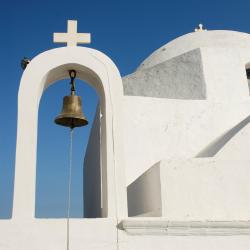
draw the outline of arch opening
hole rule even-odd
[[[39,107],[38,138],[36,176],[36,190],[35,213],[35,218],[67,218],[68,173],[69,167],[69,151],[70,129],[58,126],[54,123],[54,119],[61,110],[62,101],[64,96],[69,94],[69,79],[57,81],[57,82],[44,91]],[[74,129],[73,144],[73,158],[72,179],[71,202],[71,208],[70,217],[75,218],[82,218],[84,213],[84,203],[83,186],[86,182],[82,180],[89,178],[88,173],[83,175],[85,167],[83,163],[87,146],[89,142],[89,135],[92,130],[93,121],[98,111],[97,106],[99,106],[99,97],[94,88],[84,82],[76,80],[76,95],[82,96],[83,106],[83,111],[89,121],[88,126]],[[96,168],[98,179],[98,185],[100,188],[100,163]],[[96,150],[95,157],[100,159],[100,145],[96,145]],[[99,196],[99,189],[96,188],[92,193],[93,196]]]
[[[103,82],[95,72],[85,66],[77,64],[64,64],[49,71],[46,77],[43,92],[50,86],[55,83],[55,82],[68,76],[68,71],[72,69],[76,70],[78,79],[86,83],[94,89],[99,97],[99,104],[96,113],[94,125],[98,124],[92,130],[90,135],[91,139],[95,143],[88,142],[87,149],[87,159],[84,159],[84,179],[83,183],[84,197],[83,208],[85,218],[90,218],[107,217],[108,213],[108,189],[107,185],[108,180],[107,173],[107,149],[106,104],[106,99]],[[92,136],[97,132],[98,136]],[[97,157],[98,153],[100,157]]]

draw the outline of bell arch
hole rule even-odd
[[[90,84],[98,92],[100,99],[100,106],[103,117],[101,126],[101,130],[103,134],[101,159],[106,183],[102,194],[105,201],[104,208],[106,217],[127,217],[127,205],[126,190],[123,155],[122,108],[122,99],[123,93],[122,80],[119,72],[112,60],[102,53],[93,49],[82,47],[64,47],[47,51],[39,55],[33,59],[24,72],[21,81],[18,96],[18,115],[15,174],[13,212],[13,219],[35,218],[35,193],[37,132],[39,103],[44,90],[49,86],[57,81],[68,77],[68,70],[73,69],[77,71],[78,78]]]

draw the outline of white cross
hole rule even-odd
[[[203,29],[203,24],[199,24],[198,26],[199,27],[194,30],[195,32],[200,31],[208,31],[205,29]]]
[[[53,36],[53,42],[56,43],[67,43],[67,46],[77,46],[77,44],[89,44],[91,41],[91,37],[90,33],[77,33],[77,21],[75,20],[68,20],[67,25],[67,33],[54,33]]]

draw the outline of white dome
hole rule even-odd
[[[244,33],[235,31],[217,30],[212,31],[199,31],[190,33],[182,36],[166,44],[154,52],[146,59],[143,62],[138,68],[137,70],[145,69],[156,65],[179,55],[198,48],[203,47],[214,47],[216,48],[221,47],[225,48],[227,47],[250,48],[250,36],[248,33]]]

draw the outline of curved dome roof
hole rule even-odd
[[[146,59],[143,62],[138,68],[137,70],[145,69],[156,65],[176,56],[201,47],[214,47],[216,48],[221,47],[225,48],[226,47],[249,48],[250,51],[250,34],[235,31],[219,30],[212,31],[200,31],[189,33],[178,38],[166,44],[154,52]]]

